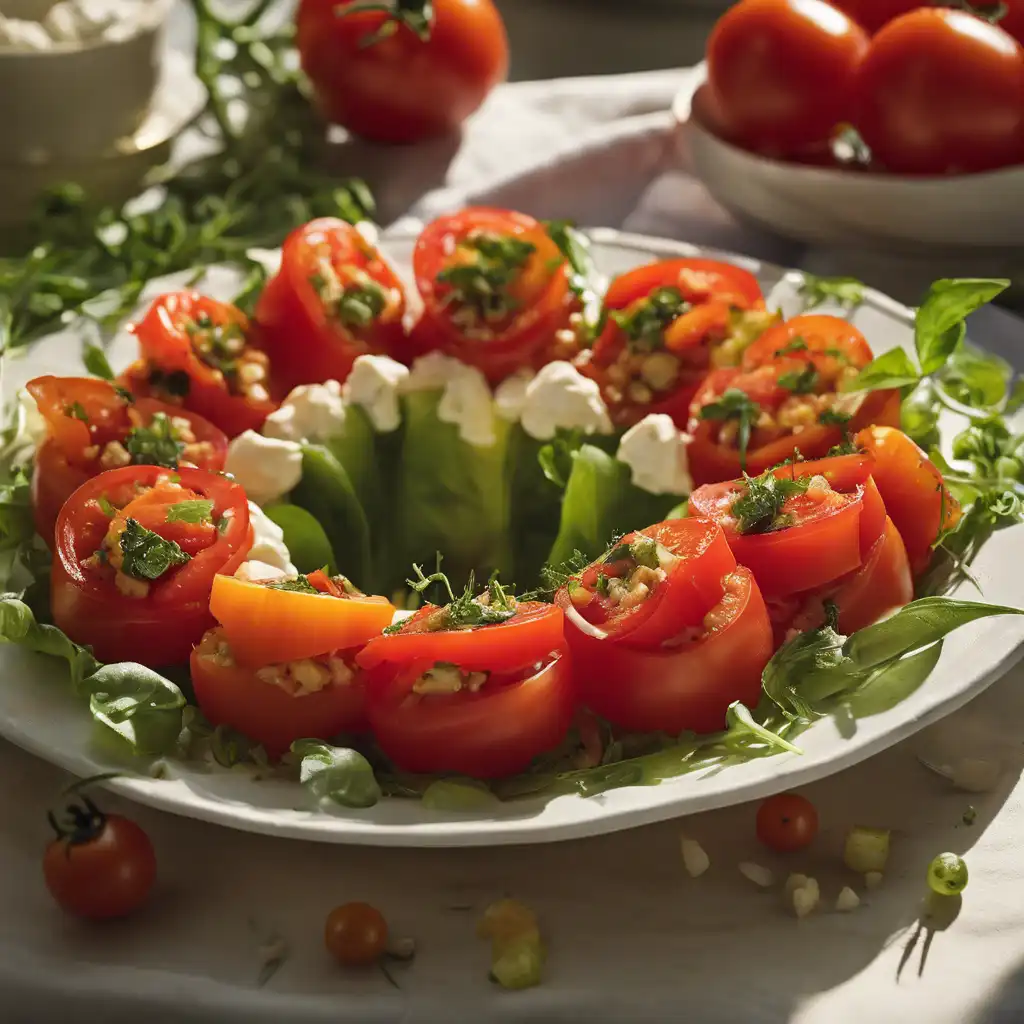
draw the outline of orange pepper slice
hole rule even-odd
[[[209,610],[221,625],[236,661],[252,668],[318,656],[337,650],[347,650],[361,646],[391,624],[395,611],[391,602],[382,597],[318,594],[278,589],[230,576],[219,575],[214,579]]]

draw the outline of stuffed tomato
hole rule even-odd
[[[762,672],[772,653],[772,633],[764,601],[749,569],[737,565],[720,526],[704,519],[670,520],[626,536],[596,562],[569,579],[556,595],[556,602],[566,613],[566,634],[572,656],[576,685],[583,703],[621,729],[642,732],[711,732],[724,728],[727,709],[735,700],[754,705],[760,697]]]
[[[822,458],[849,434],[871,424],[899,425],[900,399],[898,391],[848,392],[843,390],[872,359],[870,348],[858,329],[837,317],[807,314],[770,328],[744,351],[741,367],[712,370],[697,393],[690,408],[688,429],[694,438],[688,449],[689,468],[696,485],[738,478],[744,472],[757,475],[799,453],[805,458]]]
[[[557,606],[536,602],[518,602],[493,583],[485,594],[474,599],[468,592],[445,606],[426,605],[382,636],[369,642],[356,659],[365,672],[368,719],[380,748],[400,769],[414,772],[462,774],[481,779],[503,777],[525,769],[533,758],[560,745],[573,721],[575,702],[569,658],[563,633],[563,614]]]
[[[270,358],[278,391],[282,396],[299,385],[321,383],[328,380],[345,381],[357,357],[372,352],[401,358],[404,351],[404,327],[405,298],[400,280],[375,247],[353,225],[335,218],[320,218],[295,230],[284,241],[280,269],[265,287],[254,310],[262,344]]]
[[[589,356],[583,356],[582,369],[598,381],[613,420],[620,426],[631,426],[647,415],[665,413],[681,427],[686,427],[690,404],[710,367],[735,365],[747,343],[780,318],[765,311],[761,289],[754,275],[734,265],[703,259],[678,259],[662,261],[632,270],[613,280],[605,298],[606,323]]]
[[[133,661],[153,667],[187,663],[194,645],[214,623],[209,610],[210,593],[217,573],[233,574],[253,544],[247,499],[242,488],[223,476],[183,467],[175,472],[156,466],[132,466],[99,474],[74,492],[65,504],[57,520],[51,584],[51,604],[55,624],[77,643],[90,646],[101,662]]]
[[[364,596],[346,578],[320,572],[253,582],[221,575],[214,580],[210,609],[221,625],[207,633],[191,657],[191,676],[199,707],[211,724],[229,726],[263,746],[271,757],[281,757],[296,739],[308,738],[328,739],[342,732],[359,730],[364,724],[364,688],[354,663],[355,651],[391,623],[395,610],[388,600]]]
[[[35,457],[32,484],[33,515],[37,532],[50,545],[59,512],[70,495],[92,477],[107,470],[128,465],[153,464],[175,469],[182,465],[219,473],[225,464],[227,441],[225,434],[200,415],[175,408],[149,398],[135,400],[130,393],[101,379],[46,376],[34,379],[25,386],[46,422],[47,434]]]
[[[521,368],[537,368],[550,360],[571,358],[579,348],[569,323],[574,307],[566,260],[541,223],[522,213],[474,206],[432,222],[418,238],[413,257],[413,269],[424,309],[412,335],[417,354],[437,349],[481,370],[493,385]]]
[[[253,344],[253,330],[246,315],[234,306],[192,292],[184,291],[160,295],[140,322],[132,327],[139,340],[142,358],[123,375],[121,382],[133,393],[150,396],[202,415],[232,438],[248,429],[259,430],[268,414],[278,407],[271,397],[270,364],[267,355]]]

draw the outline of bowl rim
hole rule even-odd
[[[976,186],[997,185],[1009,178],[1024,177],[1024,163],[988,171],[942,175],[914,175],[847,170],[812,166],[770,157],[744,149],[716,134],[699,116],[697,99],[709,86],[705,75],[693,86],[688,86],[677,93],[672,105],[672,113],[678,129],[685,128],[703,136],[736,157],[775,173],[798,174],[825,182],[842,183],[852,188],[902,187],[927,188],[945,190],[967,185]]]

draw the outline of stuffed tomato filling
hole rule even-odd
[[[400,288],[386,286],[372,276],[365,266],[353,261],[338,262],[333,259],[329,247],[322,245],[310,253],[312,268],[309,281],[322,306],[327,319],[342,326],[356,339],[366,335],[376,324],[393,322],[401,318],[404,307],[404,298]]]
[[[612,549],[601,563],[591,567],[578,578],[567,582],[567,593],[574,609],[587,621],[594,624],[605,622],[616,613],[636,608],[650,598],[665,581],[679,558],[653,538],[635,533]]]
[[[245,321],[229,317],[221,317],[202,308],[192,316],[182,318],[179,327],[188,338],[194,356],[210,370],[221,375],[228,393],[257,403],[269,400],[269,361],[266,354],[248,343]]]

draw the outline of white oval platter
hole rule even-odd
[[[127,764],[98,742],[86,707],[72,692],[64,665],[8,646],[0,647],[0,735],[32,753],[83,777],[114,770],[130,773],[106,783],[120,794],[162,810],[252,832],[326,842],[405,847],[479,846],[549,842],[609,832],[764,797],[835,773],[873,755],[959,708],[1009,669],[1024,652],[1024,617],[988,618],[951,634],[933,675],[912,695],[886,713],[844,724],[842,735],[832,719],[823,719],[798,738],[803,754],[781,754],[710,772],[682,776],[657,786],[620,788],[586,799],[575,796],[535,797],[502,804],[486,816],[428,810],[417,801],[387,798],[368,810],[311,809],[298,783],[255,779],[246,771],[164,759],[161,778],[150,777],[151,765]],[[600,229],[591,232],[597,265],[609,276],[661,257],[702,255],[726,259],[752,270],[789,316],[794,313],[800,274],[739,256]],[[1024,606],[1024,526],[997,533],[972,566],[986,601]],[[80,339],[66,334],[46,338],[26,352],[8,356],[3,368],[3,396],[9,402],[19,386],[41,372],[80,373]],[[911,311],[883,295],[869,290],[864,303],[849,315],[878,353],[896,346],[912,347]],[[403,234],[383,238],[382,246],[405,277],[408,273],[413,237]],[[214,268],[201,287],[227,299],[238,285],[235,275]],[[124,335],[109,350],[116,370],[133,356],[134,342]],[[972,586],[964,585],[963,598],[978,597]],[[149,297],[161,288],[146,288]]]

